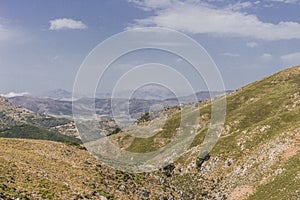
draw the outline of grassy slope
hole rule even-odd
[[[257,135],[254,141],[247,145],[254,145],[254,142],[261,142],[284,130],[288,127],[295,125],[300,121],[299,108],[299,103],[294,110],[290,110],[290,109],[295,99],[294,94],[299,92],[300,82],[299,67],[295,67],[283,72],[274,75],[246,86],[242,88],[238,91],[227,96],[227,113],[225,126],[230,127],[230,136],[222,138],[214,150],[214,152],[219,153],[227,151],[232,151],[234,147],[233,143],[240,137],[243,130],[251,130],[260,125],[269,124],[272,128],[264,135]],[[172,138],[176,132],[176,126],[178,126],[181,120],[178,113],[168,117],[167,121],[161,132],[154,136],[146,139],[136,138],[128,149],[128,150],[136,152],[146,152],[156,149],[154,143],[155,138]],[[199,145],[203,140],[207,130],[208,121],[210,117],[210,104],[201,107],[200,112],[202,117],[200,122],[202,126],[199,131],[194,140],[191,147]],[[292,71],[291,75],[287,77],[288,71]],[[235,152],[239,155],[239,151]]]
[[[253,152],[270,151],[272,142],[287,139],[294,142],[299,134],[300,110],[300,67],[294,67],[253,83],[242,88],[227,97],[227,112],[225,126],[225,131],[214,148],[211,153],[212,158],[218,158],[219,160],[217,169],[210,175],[204,177],[213,180],[217,177],[221,178],[224,177],[224,181],[230,182],[225,176],[231,177],[235,171],[240,167],[249,167],[247,176],[251,176],[248,181],[240,181],[249,177],[238,177],[232,182],[232,186],[224,186],[228,191],[229,195],[237,185],[246,185],[252,188],[252,194],[251,199],[266,199],[264,195],[268,194],[276,199],[282,199],[282,196],[270,195],[280,193],[280,182],[286,183],[286,188],[282,195],[288,196],[296,193],[297,187],[300,183],[300,179],[294,180],[293,184],[287,184],[299,169],[291,167],[299,155],[300,144],[294,144],[297,150],[294,158],[289,161],[281,161],[279,150],[273,161],[265,160],[259,158],[254,161],[258,164],[246,165],[250,156],[258,157],[259,153],[252,156]],[[162,133],[169,132],[167,137],[172,138],[174,130],[168,126],[168,121],[163,131],[152,138],[142,139],[134,139],[131,146],[127,149],[142,152],[155,149],[153,142],[157,138],[162,137]],[[194,195],[201,193],[201,187],[198,186],[201,182],[194,181],[195,177],[202,178],[195,169],[189,173],[195,173],[194,177],[189,174],[183,174],[173,177],[174,184],[180,184],[184,188],[193,187],[190,191]],[[210,107],[209,103],[200,108],[202,117],[200,122],[201,126],[191,146],[198,148],[202,142],[207,130],[208,119],[210,118]],[[277,165],[287,170],[273,181],[272,178],[268,179],[267,183],[261,184],[264,176],[271,177],[271,171],[256,173],[257,169],[264,167],[265,163],[270,163],[271,170],[275,171]],[[187,153],[177,161],[177,165],[184,168],[196,159],[197,153]],[[223,167],[227,159],[234,159],[234,164],[226,169]],[[170,116],[169,119],[170,124],[174,123],[175,117]],[[224,187],[219,184],[212,187]],[[288,144],[282,144],[292,148]],[[197,198],[204,198],[202,195]]]
[[[171,139],[176,133],[176,128],[179,127],[180,123],[180,113],[176,114],[175,114],[167,119],[162,131],[160,131],[155,135],[151,137],[147,138],[134,138],[134,140],[131,145],[127,148],[128,151],[133,152],[150,152],[155,150],[159,148],[162,144],[158,144],[163,142],[164,144],[168,143]],[[157,139],[156,141],[154,140]]]
[[[61,134],[56,132],[52,132],[38,127],[26,124],[21,125],[9,127],[5,130],[1,130],[0,135],[0,137],[7,138],[24,138],[31,139],[48,140],[60,142],[72,142],[80,144],[81,143],[80,139],[79,139]]]
[[[20,198],[25,199],[100,199],[102,195],[110,199],[141,199],[149,191],[149,196],[153,198],[159,196],[166,197],[172,193],[175,198],[177,193],[171,190],[168,185],[158,184],[159,179],[145,174],[129,174],[114,170],[100,163],[86,151],[81,150],[74,146],[70,146],[62,143],[48,141],[21,139],[14,139],[0,138],[0,147],[1,151],[0,160],[0,199]]]
[[[300,67],[294,67],[261,80],[242,88],[238,91],[228,96],[227,101],[228,102],[226,120],[225,126],[227,126],[227,135],[221,137],[211,154],[216,156],[223,157],[224,160],[230,158],[242,163],[245,162],[244,158],[249,155],[254,151],[262,149],[262,146],[267,145],[278,137],[282,140],[289,138],[292,143],[296,141],[299,135],[300,109]],[[273,164],[273,170],[276,170],[276,165],[280,165],[285,171],[274,180],[270,179],[266,184],[258,184],[266,175],[262,173],[254,179],[253,183],[249,181],[247,184],[253,184],[255,189],[257,189],[257,193],[254,193],[249,199],[287,199],[295,194],[298,189],[298,198],[300,198],[299,189],[300,179],[294,179],[300,168],[295,166],[300,157],[299,149],[300,145],[297,143],[295,144],[297,151],[294,157],[285,163],[279,161]],[[194,145],[201,143],[201,134],[198,141],[194,141]],[[263,126],[269,126],[265,131],[259,131]],[[243,151],[237,143],[242,141],[243,145]],[[255,174],[254,170],[258,170],[258,167],[252,171],[248,170],[253,174]],[[257,166],[262,165],[265,163],[258,163]]]
[[[221,139],[214,150],[215,153],[222,153],[227,151],[240,155],[241,152],[235,151],[236,152],[231,151],[237,149],[234,143],[243,136],[241,134],[243,130],[249,132],[259,126],[268,125],[272,127],[263,134],[257,134],[253,136],[252,140],[245,144],[247,149],[265,142],[270,139],[275,135],[280,133],[292,127],[298,127],[300,126],[296,123],[300,121],[300,110],[299,103],[293,108],[294,103],[299,98],[294,98],[294,93],[299,95],[300,79],[300,67],[296,67],[276,74],[260,81],[258,81],[243,88],[233,94],[228,96],[227,101],[228,103],[227,108],[226,123],[224,124],[230,126],[230,135]]]
[[[285,166],[285,171],[283,171],[280,175],[276,176],[273,180],[266,184],[258,188],[256,192],[247,199],[251,200],[255,200],[266,199],[270,200],[281,199],[295,199],[299,198],[300,190],[300,164],[299,166],[300,160],[300,155],[298,152],[298,154],[288,161]]]

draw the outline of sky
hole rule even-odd
[[[184,1],[172,0],[65,0],[40,1],[36,0],[23,1],[11,0],[0,0],[0,94],[5,94],[11,92],[24,94],[41,92],[60,88],[72,91],[76,75],[82,63],[88,54],[100,43],[115,34],[136,28],[151,27],[165,27],[184,33],[202,45],[214,61],[222,76],[226,89],[235,89],[284,69],[300,64],[300,0],[271,0],[249,1],[213,0],[188,0]],[[159,52],[150,52],[144,51],[115,63],[117,69],[121,71],[129,65],[150,62],[152,57],[161,57],[157,60],[162,63],[178,59],[168,55],[160,56]],[[206,90],[200,86],[195,90]],[[106,87],[113,84],[108,81]],[[108,76],[107,80],[114,78]]]

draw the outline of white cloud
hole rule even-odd
[[[173,3],[177,2],[177,0],[141,0],[128,0],[128,2],[133,3],[139,7],[140,8],[147,11],[149,10],[156,9],[160,9],[169,7]]]
[[[278,2],[282,3],[293,4],[298,3],[298,0],[267,0],[270,2]]]
[[[254,42],[250,42],[246,43],[246,46],[249,47],[253,48],[258,46],[258,43]]]
[[[300,52],[296,52],[294,53],[283,55],[280,57],[281,61],[285,63],[286,64],[291,65],[289,66],[294,66],[298,65],[299,67],[300,63]]]
[[[261,57],[262,60],[266,62],[270,61],[274,58],[273,57],[272,55],[268,53],[264,53]]]
[[[300,24],[296,22],[286,21],[282,21],[276,24],[264,22],[259,19],[254,15],[241,12],[229,8],[221,9],[217,9],[202,3],[195,3],[195,1],[185,1],[187,2],[166,0],[164,4],[154,3],[160,1],[148,0],[139,1],[135,0],[130,0],[130,2],[136,3],[139,7],[143,7],[143,9],[152,9],[155,13],[154,15],[143,19],[136,19],[132,27],[138,27],[153,26],[166,27],[192,34],[210,34],[216,36],[220,36],[243,37],[259,39],[272,41],[273,40],[300,39]]]
[[[27,92],[15,93],[17,92],[10,92],[6,94],[2,94],[0,95],[6,98],[9,98],[19,96],[23,96],[31,94]]]
[[[83,22],[65,18],[61,18],[59,19],[50,20],[49,22],[50,24],[49,30],[56,30],[73,29],[86,29],[87,27]]]
[[[238,57],[241,55],[233,53],[226,52],[224,53],[223,53],[218,54],[222,56],[233,57]]]
[[[247,8],[252,7],[253,4],[251,2],[247,1],[245,2],[238,2],[234,4],[229,5],[227,9],[229,9],[235,11],[236,11]]]

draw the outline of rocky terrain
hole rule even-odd
[[[17,139],[0,139],[1,158],[0,167],[0,199],[18,198],[23,199],[221,199],[249,199],[253,200],[270,199],[300,199],[300,74],[300,67],[298,66],[283,71],[248,85],[232,93],[227,96],[227,111],[225,125],[220,138],[217,143],[201,166],[196,161],[201,151],[201,145],[209,125],[211,105],[210,101],[199,103],[201,118],[196,136],[188,151],[183,154],[179,159],[165,168],[149,173],[133,174],[121,172],[108,167],[98,161],[86,151],[75,146],[49,141]],[[176,109],[168,115],[165,127],[149,138],[134,138],[123,132],[109,136],[125,149],[134,152],[145,152],[152,151],[169,142],[174,137],[178,122],[178,110]]]
[[[197,157],[201,151],[201,144],[206,134],[209,123],[211,106],[209,102],[200,103],[201,118],[197,134],[189,150],[175,163],[175,168],[169,180],[179,191],[185,191],[188,197],[194,199],[293,199],[299,199],[300,195],[299,164],[300,134],[299,122],[300,118],[300,67],[294,67],[246,86],[227,96],[227,110],[225,127],[217,144],[210,153],[210,159],[199,168],[196,163]],[[163,129],[154,136],[147,138],[135,138],[125,133],[113,136],[120,146],[132,152],[148,152],[153,151],[170,142],[175,135],[180,119],[177,111],[169,116]]]

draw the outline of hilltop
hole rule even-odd
[[[156,199],[249,199],[253,200],[270,199],[300,199],[300,193],[300,65],[283,71],[243,87],[227,96],[227,111],[225,125],[220,138],[210,154],[210,158],[199,167],[196,162],[198,155],[201,151],[201,145],[209,125],[211,102],[206,101],[199,104],[201,118],[196,136],[188,151],[177,160],[174,165],[166,170],[162,169],[151,173],[133,174],[123,173],[107,167],[99,162],[86,151],[61,143],[47,141],[16,139],[0,139],[1,158],[0,171],[0,198],[16,197],[41,199],[46,198],[77,199],[81,198],[94,199]],[[168,116],[166,124],[156,135],[146,139],[129,137],[125,132],[110,136],[124,148],[133,152],[145,152],[152,151],[169,142],[175,136],[175,131],[178,126],[178,110],[174,109]]]

